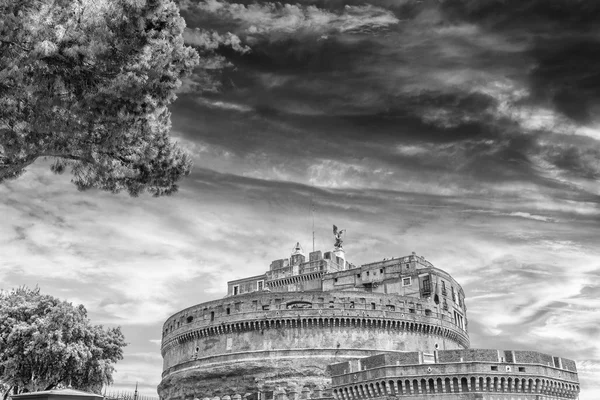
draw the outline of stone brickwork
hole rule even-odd
[[[350,400],[377,399],[393,397],[404,399],[469,399],[486,399],[491,400],[508,399],[513,400],[536,399],[576,399],[579,392],[579,384],[576,372],[562,367],[556,367],[536,362],[553,357],[542,353],[527,352],[533,362],[498,362],[498,355],[512,352],[500,350],[478,350],[470,349],[459,351],[436,351],[433,363],[415,363],[411,365],[397,365],[388,357],[376,356],[361,360],[346,362],[331,366],[333,394],[337,400]],[[453,362],[442,361],[456,358],[456,354],[462,352],[472,360]],[[562,362],[571,365],[572,361],[562,358]],[[413,359],[424,359],[417,354]]]
[[[313,252],[305,257],[298,243],[288,259],[275,260],[264,274],[228,282],[227,294],[224,298],[192,306],[172,315],[163,326],[162,338],[163,374],[158,390],[162,400],[189,400],[206,398],[213,400],[280,400],[323,399],[353,400],[381,397],[400,397],[408,399],[542,399],[541,395],[568,398],[579,389],[574,361],[535,352],[480,349],[470,349],[464,292],[459,284],[447,273],[415,254],[370,263],[357,267],[345,259],[345,252],[340,249],[330,252]]]

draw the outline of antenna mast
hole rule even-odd
[[[315,238],[314,219],[314,212],[315,210],[314,205],[314,201],[312,195],[311,198],[311,204],[312,222],[312,250],[314,253],[315,249]]]

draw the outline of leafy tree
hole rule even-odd
[[[99,393],[103,385],[112,383],[113,364],[123,358],[123,348],[126,344],[119,327],[106,329],[101,326],[91,325],[85,308],[81,305],[75,307],[71,304],[48,295],[41,294],[39,289],[29,289],[24,287],[7,292],[0,292],[0,386],[5,388],[4,400],[11,393],[21,393],[26,391],[49,390],[61,385]]]
[[[156,196],[172,193],[177,190],[177,181],[190,172],[191,161],[186,152],[170,139],[170,114],[167,107],[176,98],[175,93],[184,75],[191,72],[200,61],[197,51],[184,44],[183,35],[185,24],[173,0],[0,0],[0,143],[0,181],[17,177],[39,157],[50,157],[54,162],[52,170],[59,173],[70,167],[75,185],[81,190],[93,187],[114,192],[125,190],[133,197],[146,190]]]

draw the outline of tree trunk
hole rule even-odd
[[[13,390],[14,386],[12,386],[8,388],[3,397],[3,400],[7,400],[8,397],[11,391]]]

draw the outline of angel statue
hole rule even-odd
[[[337,249],[341,249],[342,247],[342,235],[345,231],[345,229],[341,230],[338,230],[337,226],[333,225],[333,233],[335,240],[334,248]]]

